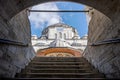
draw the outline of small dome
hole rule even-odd
[[[33,35],[32,34],[31,39],[37,39],[37,35]]]
[[[84,35],[81,39],[87,39],[88,35],[86,35],[88,34]]]

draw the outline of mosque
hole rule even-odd
[[[55,57],[59,56],[60,57],[81,56],[81,52],[82,54],[87,45],[87,35],[86,35],[82,37],[79,36],[77,30],[71,26],[70,26],[66,24],[60,23],[56,23],[58,24],[51,25],[46,28],[42,31],[42,35],[39,37],[35,36],[37,35],[32,35],[31,40],[32,38],[32,44],[35,51],[38,56],[48,56]]]

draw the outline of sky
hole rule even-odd
[[[73,27],[76,29],[77,29],[79,36],[81,37],[87,34],[88,33],[88,29],[86,17],[85,13],[75,12],[63,12],[65,13],[59,12],[31,12],[29,16],[29,18],[31,25],[31,35],[38,35],[36,36],[40,37],[42,30],[48,26],[54,24],[59,23],[63,23]],[[50,3],[45,3],[33,6],[32,9],[33,10],[84,10],[84,5],[76,3],[70,2],[48,2]]]

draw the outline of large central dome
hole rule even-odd
[[[68,24],[61,23],[58,23],[48,26],[48,28],[51,27],[62,27],[66,28],[69,27],[69,28],[73,26],[66,25]]]
[[[70,26],[66,24],[60,23],[56,23],[58,24],[51,25],[46,28],[42,31],[42,36],[39,38],[48,39],[73,39],[77,37],[78,40],[80,38],[78,34],[76,29],[71,26]]]

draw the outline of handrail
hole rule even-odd
[[[19,42],[12,40],[4,39],[0,39],[0,43],[3,44],[7,44],[14,45],[27,47],[29,45],[21,42]]]
[[[118,39],[112,39],[100,41],[90,44],[90,46],[95,46],[107,44],[116,43],[120,43],[120,38],[116,38]]]
[[[89,12],[89,10],[32,10],[26,9],[30,12]]]

